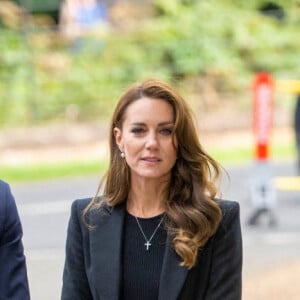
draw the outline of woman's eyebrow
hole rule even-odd
[[[170,125],[174,125],[174,122],[162,122],[157,125],[161,126]]]
[[[158,123],[158,126],[173,125],[174,125],[174,122],[170,121],[165,121],[167,122],[162,122]],[[143,122],[133,122],[131,123],[130,124],[130,125],[141,126],[146,126],[147,124]]]
[[[130,124],[130,125],[139,126],[146,126],[146,124],[142,122],[133,122],[131,123]]]

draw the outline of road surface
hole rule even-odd
[[[51,181],[11,184],[12,191],[15,196],[23,225],[25,253],[27,257],[28,271],[32,300],[54,300],[60,298],[60,294],[64,256],[64,250],[67,224],[70,212],[70,205],[74,199],[94,196],[98,182],[98,177],[85,177]],[[280,266],[295,260],[300,260],[300,192],[286,191],[278,191],[277,196],[276,216],[278,223],[277,227],[271,228],[262,222],[260,226],[249,227],[246,223],[252,211],[249,186],[252,174],[252,166],[248,165],[241,166],[230,166],[226,167],[230,177],[230,182],[226,180],[222,183],[223,189],[223,198],[234,200],[240,202],[244,252],[244,281],[252,276],[276,265]],[[293,163],[288,162],[274,164],[274,176],[294,175],[295,171]]]

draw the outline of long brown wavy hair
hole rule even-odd
[[[155,79],[148,79],[130,86],[120,99],[114,112],[111,122],[109,141],[110,145],[110,160],[108,170],[98,187],[97,194],[84,211],[85,216],[90,210],[99,208],[104,203],[113,207],[126,201],[130,190],[130,170],[124,158],[120,158],[120,151],[115,141],[114,130],[115,126],[122,129],[125,113],[128,106],[135,101],[145,97],[152,99],[160,99],[165,101],[173,107],[175,118],[173,141],[177,140],[177,160],[171,172],[171,180],[167,194],[165,225],[169,235],[171,235],[175,251],[182,259],[181,265],[190,268],[196,264],[198,251],[216,231],[221,219],[221,210],[215,199],[217,192],[215,183],[220,174],[220,165],[204,151],[199,141],[194,119],[191,111],[184,99],[170,85]],[[99,192],[104,184],[103,197],[98,197]]]

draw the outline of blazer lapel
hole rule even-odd
[[[160,280],[159,295],[158,300],[175,300],[177,299],[185,281],[188,271],[188,269],[179,265],[181,261],[179,257],[176,253],[171,246],[172,241],[168,235],[167,241],[161,273]]]
[[[92,224],[95,224],[95,228],[91,230],[91,238],[90,242],[91,252],[91,265],[93,269],[95,283],[94,283],[99,299],[108,300],[118,300],[119,298],[121,279],[121,271],[122,263],[121,259],[122,243],[122,232],[125,213],[124,210],[124,205],[121,205],[112,209],[105,207],[99,212],[94,214]]]

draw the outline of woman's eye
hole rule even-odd
[[[142,134],[146,131],[142,128],[134,128],[130,131],[133,133],[138,135],[141,134]]]
[[[171,135],[173,131],[172,129],[168,128],[163,128],[165,129],[161,129],[160,131],[162,135]]]

